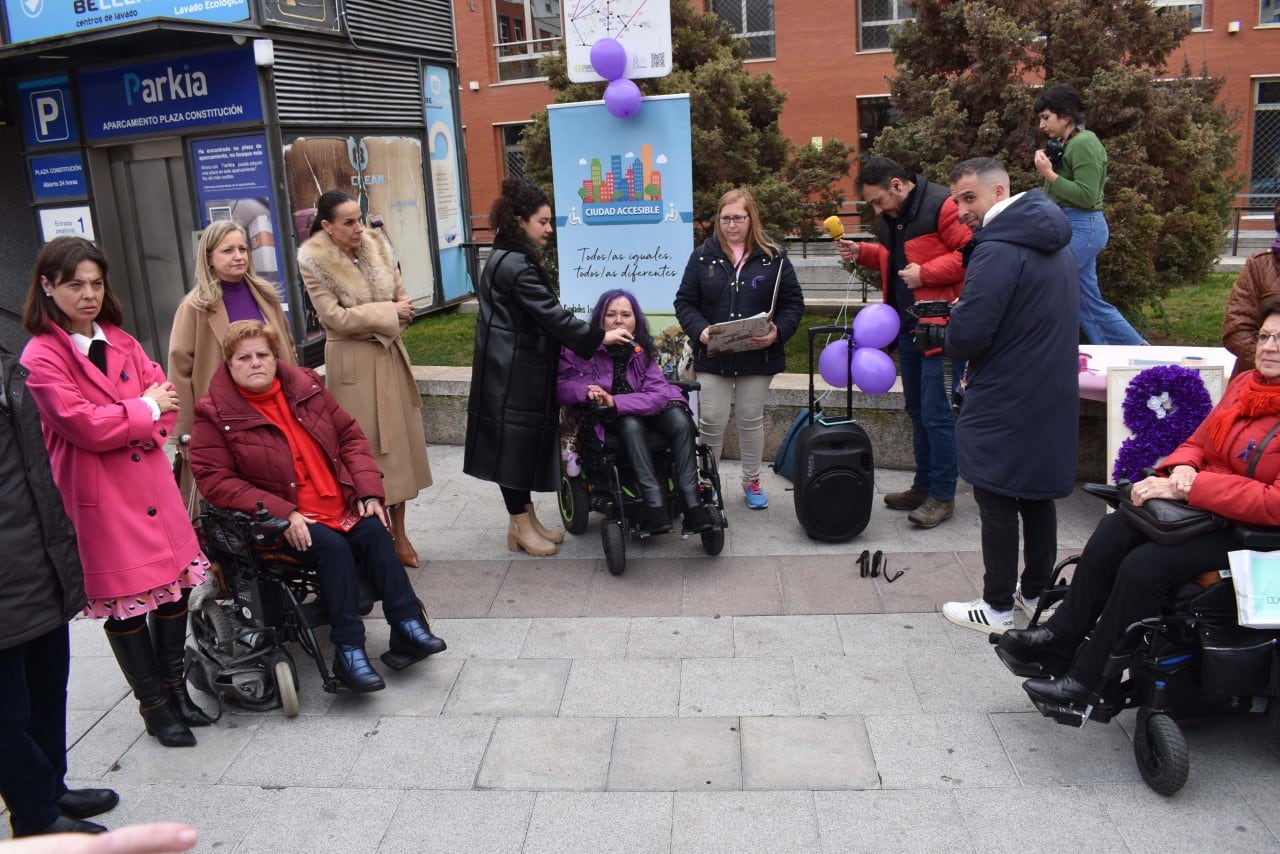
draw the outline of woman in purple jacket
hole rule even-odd
[[[654,431],[665,438],[672,450],[678,490],[684,505],[684,529],[699,534],[715,526],[709,510],[699,501],[694,425],[682,392],[666,380],[656,360],[656,349],[643,312],[632,294],[624,290],[610,290],[601,296],[592,312],[592,323],[606,330],[625,329],[632,335],[629,343],[603,345],[587,360],[564,347],[561,352],[557,398],[561,405],[578,405],[593,402],[609,410],[595,429],[602,442],[607,432],[618,436],[634,469],[646,508],[644,523],[649,534],[667,533],[673,528],[649,449],[647,434]]]

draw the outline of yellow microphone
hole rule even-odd
[[[824,226],[829,235],[835,240],[843,239],[845,234],[842,223],[838,216],[833,215],[828,217],[824,221]]]

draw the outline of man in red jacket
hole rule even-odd
[[[921,350],[914,344],[917,321],[907,310],[918,300],[957,300],[965,277],[960,250],[973,237],[969,228],[959,222],[956,205],[945,186],[928,183],[922,176],[911,176],[894,160],[873,156],[861,168],[855,180],[856,191],[876,212],[878,244],[836,241],[842,259],[880,272],[884,301],[897,309],[902,323],[897,346],[906,410],[912,423],[915,474],[912,486],[906,491],[886,494],[883,501],[892,509],[910,511],[909,520],[922,528],[933,528],[953,515],[957,475],[955,424],[941,347]]]

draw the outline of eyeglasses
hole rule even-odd
[[[744,215],[731,215],[727,216],[721,216],[719,219],[720,224],[724,225],[735,224],[741,224],[748,220],[750,216]]]
[[[1274,343],[1280,347],[1280,331],[1274,332],[1260,332],[1253,334],[1253,341],[1259,346],[1264,346],[1270,343]]]

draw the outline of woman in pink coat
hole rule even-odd
[[[188,727],[212,723],[187,694],[183,671],[188,590],[203,581],[208,563],[200,548],[163,448],[177,418],[178,395],[136,340],[121,329],[123,311],[107,280],[107,263],[99,247],[80,237],[59,237],[45,246],[39,254],[24,311],[23,325],[32,336],[20,360],[29,373],[27,385],[40,410],[53,475],[77,535],[90,617],[104,618],[109,644],[138,701],[148,732],[166,746],[193,746],[196,740]]]

